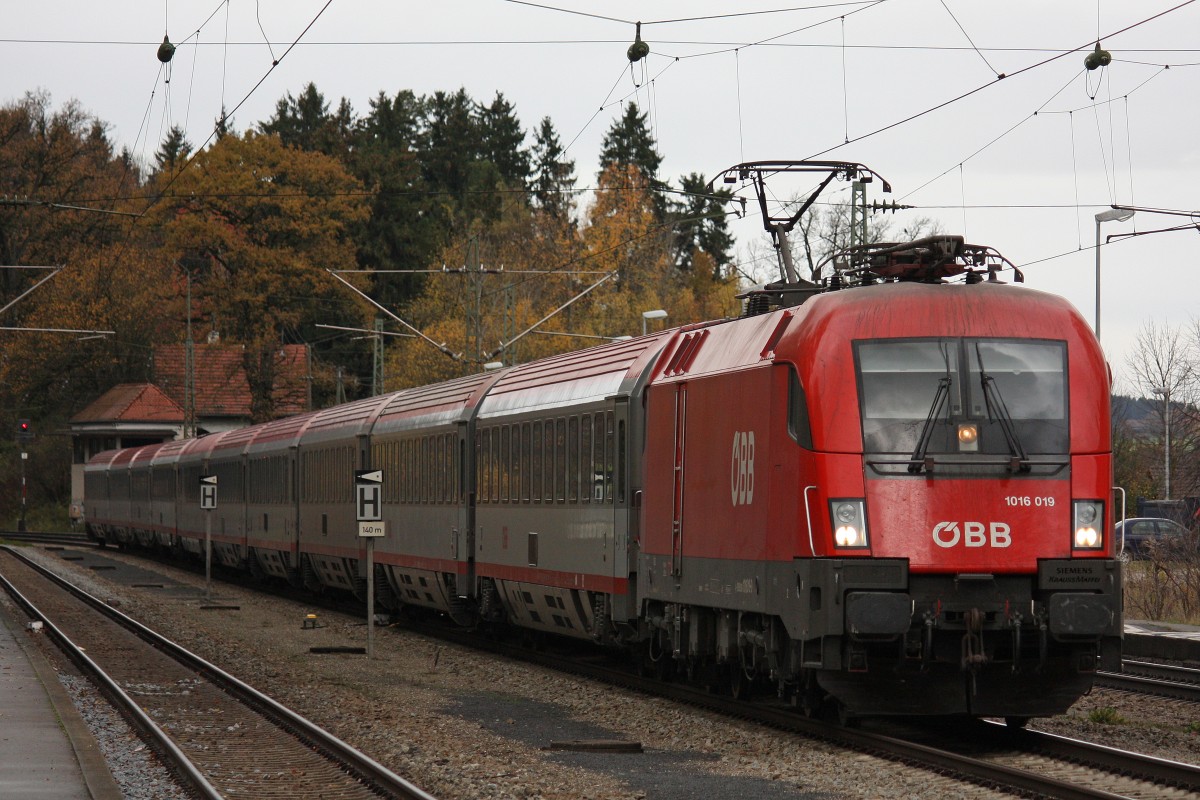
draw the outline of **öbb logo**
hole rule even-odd
[[[731,468],[731,482],[732,502],[734,506],[749,505],[753,504],[755,479],[754,472],[755,448],[755,435],[753,431],[735,431],[733,438]]]
[[[996,548],[1008,548],[1011,544],[1011,529],[1007,523],[999,522],[984,523],[971,521],[960,523],[956,521],[944,521],[936,524],[932,532],[933,541],[941,548],[951,548],[961,544],[970,549],[989,545]]]

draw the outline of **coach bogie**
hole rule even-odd
[[[457,593],[454,574],[392,566],[387,569],[388,583],[401,604],[423,608],[449,614],[452,612]]]
[[[292,561],[291,554],[280,550],[262,547],[256,547],[251,550],[250,558],[262,574],[288,581],[296,571],[296,566]]]
[[[593,609],[589,602],[586,591],[511,581],[498,581],[497,586],[506,610],[506,618],[513,624],[534,630],[576,638],[593,639],[594,624]]]

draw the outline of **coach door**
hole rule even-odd
[[[677,579],[681,577],[683,556],[683,540],[684,490],[685,450],[687,403],[687,383],[680,383],[675,385],[675,412],[674,435],[673,476],[672,547],[672,573]]]

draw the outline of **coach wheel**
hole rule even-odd
[[[1013,729],[1022,729],[1026,726],[1030,719],[1028,716],[1006,716],[1004,719],[1006,727]]]

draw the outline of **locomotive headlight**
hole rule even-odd
[[[1073,504],[1073,549],[1093,550],[1100,549],[1104,546],[1102,527],[1103,529],[1104,509],[1103,502],[1098,500],[1076,500]]]
[[[958,424],[957,435],[960,451],[974,452],[978,450],[978,427],[974,424]]]
[[[865,510],[865,502],[861,499],[836,499],[830,501],[830,517],[833,529],[833,537],[836,548],[863,549],[868,547]]]

